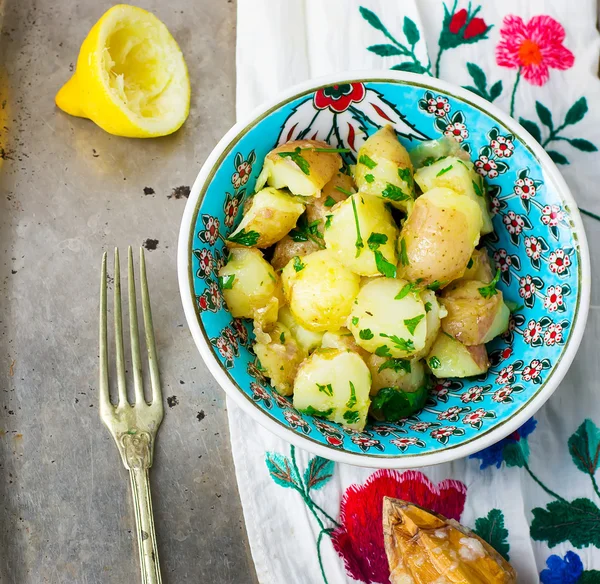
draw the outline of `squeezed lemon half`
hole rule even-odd
[[[187,68],[181,50],[165,25],[154,15],[138,7],[121,4],[111,8],[101,17],[89,32],[80,49],[75,73],[56,95],[56,105],[68,114],[88,118],[109,133],[121,136],[141,138],[163,136],[174,132],[181,127],[188,115],[190,102],[190,86]]]

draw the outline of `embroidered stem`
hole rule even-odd
[[[517,88],[520,80],[521,74],[521,68],[519,68],[517,74],[516,80],[512,90],[510,106],[510,113],[511,117],[514,116],[515,97],[516,95]]]
[[[444,48],[440,48],[439,53],[438,51],[437,57],[435,63],[435,76],[439,78],[440,61],[442,53],[446,50]]]
[[[551,142],[555,140],[563,140],[568,142],[569,140],[566,138],[557,135],[568,125],[566,123],[552,130],[547,138],[543,141],[542,145],[544,148]]]
[[[600,498],[600,492],[594,475],[592,474],[590,474],[590,478],[591,478],[594,490],[597,496]]]
[[[308,496],[307,489],[302,480],[298,465],[296,459],[295,446],[292,445],[290,448],[292,464],[297,477],[298,477],[299,485],[300,490],[299,491],[305,503],[311,512],[313,516],[317,522],[321,530],[325,529],[324,525],[322,521],[318,515],[315,509],[315,505],[311,498]]]
[[[322,559],[320,545],[324,534],[330,535],[332,529],[322,529],[319,534],[316,543],[319,566],[324,583],[328,584],[328,581],[325,572]]]
[[[341,525],[334,519],[323,509],[315,502],[311,499],[313,506],[319,511],[332,523],[337,527]]]
[[[535,482],[548,494],[554,498],[562,502],[566,502],[566,500],[551,490],[539,480],[535,474],[531,470],[528,465],[526,461],[523,461],[523,466],[528,473]]]

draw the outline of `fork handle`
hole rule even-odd
[[[132,492],[137,532],[142,584],[160,584],[162,581],[159,562],[154,523],[148,468],[133,467],[129,470]]]

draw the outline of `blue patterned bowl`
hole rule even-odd
[[[217,381],[244,411],[280,437],[326,458],[358,465],[397,468],[422,466],[460,458],[483,449],[514,431],[542,406],[559,384],[574,357],[583,334],[590,297],[590,271],[587,244],[578,209],[565,182],[547,154],[522,127],[491,104],[468,91],[430,77],[396,72],[342,74],[297,86],[231,129],[215,148],[198,175],[184,213],[179,239],[178,262],[180,288],[187,319],[200,353]],[[461,142],[488,183],[493,206],[495,233],[484,240],[502,273],[500,286],[506,298],[524,306],[512,316],[509,331],[488,346],[492,366],[486,375],[476,379],[438,381],[422,413],[396,423],[371,423],[360,433],[297,412],[289,399],[277,395],[255,365],[250,324],[231,317],[224,304],[215,274],[224,261],[224,241],[239,219],[244,198],[252,192],[265,155],[279,143],[304,137],[323,140],[356,153],[368,135],[389,122],[394,125],[403,144],[410,148],[422,140],[451,135]]]

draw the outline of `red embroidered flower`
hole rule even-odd
[[[475,37],[480,36],[486,33],[488,29],[488,26],[482,18],[476,17],[471,19],[471,20],[465,29],[463,33],[463,37],[466,41]]]
[[[456,122],[447,125],[443,135],[454,138],[459,143],[469,137],[469,133],[464,123]]]
[[[513,365],[509,365],[501,370],[495,380],[497,384],[506,384],[510,382],[514,378],[514,374]]]
[[[564,216],[564,212],[556,205],[547,205],[542,208],[542,214],[541,219],[543,224],[551,226],[557,226]]]
[[[214,262],[212,252],[208,249],[204,248],[200,250],[198,255],[199,265],[199,270],[201,274],[205,277],[209,276],[214,266]]]
[[[533,85],[542,86],[549,80],[549,68],[565,70],[573,66],[574,62],[574,55],[562,44],[565,38],[565,30],[561,24],[549,16],[545,15],[533,16],[526,25],[519,16],[507,15],[504,19],[500,33],[502,38],[496,48],[496,61],[499,66],[515,69],[520,69],[525,80]]]
[[[493,401],[501,403],[512,401],[508,399],[513,392],[513,388],[508,385],[500,389],[495,392],[492,397]]]
[[[476,410],[465,415],[462,420],[464,424],[468,424],[472,426],[477,426],[482,420],[486,413],[485,409],[480,408]]]
[[[325,87],[317,91],[314,96],[314,105],[318,110],[329,109],[335,113],[340,113],[348,109],[352,103],[357,103],[363,100],[366,94],[365,86],[361,83],[353,83],[351,84],[342,84]]]
[[[544,298],[544,307],[551,311],[551,312],[556,311],[559,307],[563,305],[563,299],[562,288],[559,286],[550,286],[547,288],[546,295]]]
[[[366,451],[370,449],[371,447],[375,447],[380,446],[380,441],[375,439],[364,436],[359,433],[355,433],[351,437],[352,442],[361,448],[361,450]]]
[[[248,340],[248,331],[245,326],[243,321],[239,318],[234,318],[232,321],[232,326],[235,333],[240,342],[244,345]]]
[[[476,171],[481,175],[488,178],[492,179],[498,177],[497,165],[494,160],[490,159],[486,156],[481,155],[475,162]]]
[[[280,408],[292,407],[291,406],[291,402],[284,396],[280,394],[275,390],[273,390],[272,395],[273,398]]]
[[[515,234],[517,235],[521,233],[524,226],[524,222],[521,216],[517,214],[510,210],[503,218],[503,223],[505,224],[506,228],[510,234]]]
[[[541,362],[536,359],[532,360],[529,366],[525,366],[522,373],[522,380],[529,381],[538,377],[543,369]]]
[[[231,179],[233,184],[236,189],[241,186],[246,184],[250,176],[252,170],[252,166],[248,161],[244,161],[237,167],[237,171],[233,174]]]
[[[541,324],[533,319],[531,319],[526,327],[523,332],[523,336],[525,343],[529,344],[538,340],[540,337],[542,330]]]
[[[440,96],[435,96],[437,97],[427,100],[427,111],[433,114],[438,117],[443,117],[450,112],[451,107],[448,101],[448,99]]]
[[[549,346],[551,346],[561,342],[563,337],[562,333],[563,329],[561,324],[555,323],[549,325],[544,335],[544,343]]]
[[[520,297],[527,299],[531,298],[534,294],[537,288],[533,282],[530,275],[526,275],[525,277],[520,278],[519,283],[519,293]]]
[[[570,257],[564,253],[566,252],[562,249],[557,249],[549,254],[549,267],[550,271],[554,273],[561,274],[565,272],[571,264]]]
[[[390,440],[391,444],[395,445],[399,449],[402,451],[406,450],[410,446],[414,445],[423,444],[422,441],[415,437],[398,437]]]
[[[432,395],[436,397],[441,398],[445,397],[448,393],[450,385],[450,382],[446,380],[440,380],[435,382],[431,391]]]
[[[461,401],[464,403],[474,402],[477,401],[481,401],[481,397],[484,390],[482,386],[473,386],[465,391],[461,396]]]
[[[493,254],[494,259],[497,266],[502,272],[507,272],[512,264],[512,258],[507,253],[506,249],[500,248]],[[503,218],[506,219],[506,217]]]
[[[467,10],[463,8],[454,14],[451,19],[449,25],[449,29],[452,34],[458,34],[461,28],[465,25],[467,20],[468,14]]]
[[[525,200],[530,199],[534,197],[536,193],[536,188],[533,180],[527,177],[522,179],[520,178],[515,181],[514,186],[514,191],[521,199]]]
[[[413,471],[401,472],[388,470],[379,470],[371,475],[363,485],[352,485],[346,491],[342,499],[340,511],[340,525],[331,535],[334,548],[343,559],[348,574],[354,579],[368,584],[389,582],[390,573],[384,547],[382,524],[382,508],[384,496],[404,499],[459,521],[464,507],[467,489],[463,483],[453,480],[445,480],[436,485],[420,472]]]
[[[503,136],[499,136],[495,139],[491,140],[490,145],[496,156],[502,158],[507,158],[512,156],[514,149],[514,145],[512,140]]]
[[[541,248],[536,237],[533,236],[529,237],[525,237],[524,244],[525,242],[525,247],[526,255],[531,258],[535,260],[540,259],[541,255]]]

